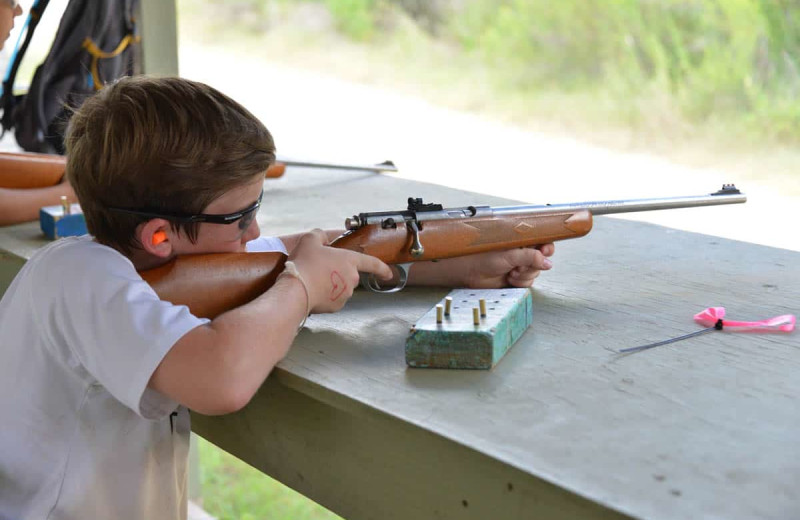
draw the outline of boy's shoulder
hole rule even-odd
[[[25,271],[29,271],[29,275],[40,277],[48,283],[54,284],[67,283],[71,277],[91,277],[95,275],[100,276],[104,272],[117,272],[128,271],[135,272],[135,268],[128,258],[112,248],[98,243],[89,235],[59,239],[35,252],[27,263]]]
[[[119,257],[126,260],[128,259],[112,248],[101,244],[95,241],[92,236],[87,235],[60,238],[38,250],[32,255],[31,260],[41,261],[44,259],[53,260],[78,259],[88,256],[101,255],[105,258],[112,257]]]

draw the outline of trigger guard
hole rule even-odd
[[[387,289],[381,286],[374,274],[370,273],[361,273],[360,277],[361,281],[361,285],[365,288],[377,293],[389,294],[390,293],[398,292],[403,289],[406,285],[411,264],[409,263],[395,265],[399,274],[399,278],[397,284],[393,287]]]

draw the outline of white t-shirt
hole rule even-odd
[[[38,251],[24,266],[0,302],[0,519],[186,518],[186,472],[190,426],[188,410],[146,386],[166,353],[183,334],[209,321],[193,316],[186,307],[162,302],[125,256],[84,236],[62,239]],[[248,251],[286,251],[279,239],[265,237],[248,244]]]

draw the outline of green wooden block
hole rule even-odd
[[[447,296],[452,298],[450,315],[443,314],[441,323],[437,323],[437,306],[447,307],[446,297],[423,316],[412,328],[405,345],[406,362],[410,367],[433,368],[489,369],[496,365],[510,348],[532,323],[533,313],[532,297],[529,289],[456,289]],[[485,300],[486,313],[475,325],[473,309],[480,309],[480,299]]]

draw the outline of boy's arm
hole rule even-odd
[[[0,226],[4,226],[38,219],[40,207],[59,204],[61,196],[67,196],[70,200],[75,201],[75,195],[70,185],[65,182],[50,187],[30,189],[18,189],[0,188]]]
[[[305,290],[299,280],[282,276],[270,289],[251,302],[221,315],[208,324],[193,329],[176,342],[161,362],[151,378],[149,386],[163,394],[197,412],[208,415],[226,414],[241,409],[251,398],[275,365],[285,356],[307,311]]]
[[[195,328],[179,339],[165,356],[151,377],[149,387],[199,413],[213,415],[233,412],[243,407],[253,396],[277,362],[285,356],[300,325],[308,312],[333,312],[339,310],[350,297],[359,280],[358,272],[369,272],[385,278],[390,277],[390,268],[375,258],[350,251],[324,247],[327,238],[321,230],[306,234],[295,243],[289,258],[294,264],[300,277],[283,273],[271,288],[251,302],[222,314],[207,324]]]
[[[249,303],[220,315],[208,324],[195,328],[175,343],[151,377],[150,387],[199,413],[213,415],[234,412],[247,404],[275,365],[286,355],[300,324],[310,309],[314,312],[333,312],[340,309],[350,297],[359,280],[359,272],[374,273],[384,278],[390,277],[390,268],[375,258],[347,250],[325,247],[332,233],[318,230],[301,236],[282,237],[302,279],[289,275],[281,275],[271,289]],[[420,262],[412,270],[413,282],[422,285],[441,285],[478,287],[529,286],[540,270],[550,268],[545,258],[553,253],[552,243],[536,249],[518,249],[473,255],[434,262]]]

